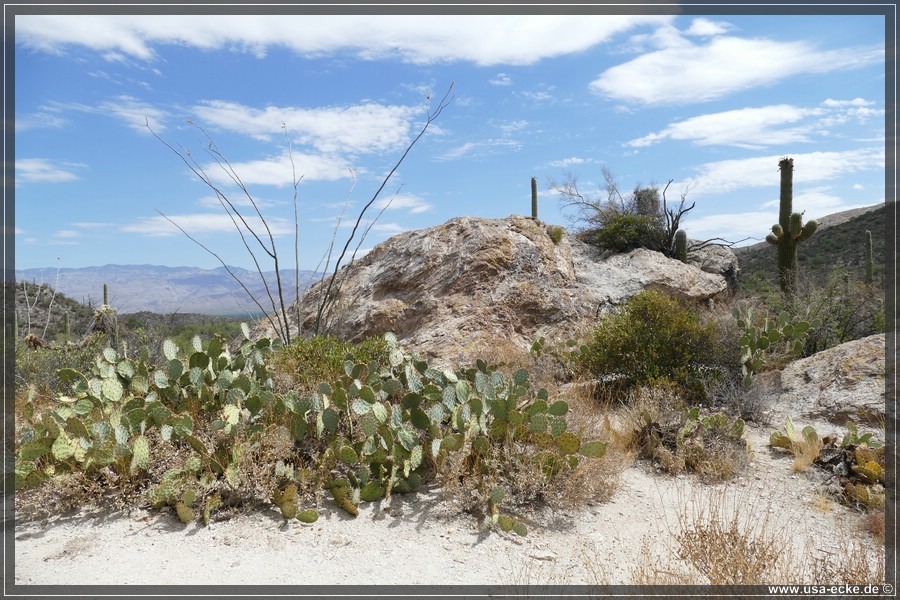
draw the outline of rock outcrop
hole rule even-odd
[[[390,238],[339,273],[340,289],[324,331],[352,341],[392,331],[409,349],[453,363],[489,347],[510,343],[527,348],[538,333],[552,340],[574,334],[583,320],[603,314],[645,289],[661,289],[699,303],[715,302],[730,295],[725,277],[644,249],[609,256],[567,234],[555,244],[543,222],[515,215],[504,219],[459,217],[432,228],[407,232]],[[299,304],[301,328],[306,334],[313,330],[324,285],[319,283],[308,291]]]
[[[845,425],[848,420],[873,427],[883,427],[885,420],[885,395],[886,391],[885,366],[886,344],[884,333],[842,344],[788,364],[781,372],[770,376],[769,393],[772,404],[772,416],[781,423],[788,415],[798,423],[825,422],[836,425]]]

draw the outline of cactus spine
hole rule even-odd
[[[687,263],[687,233],[682,229],[678,229],[675,235],[676,257],[683,263]]]
[[[797,269],[797,247],[799,243],[808,239],[814,234],[818,226],[816,220],[810,220],[803,226],[801,213],[792,212],[792,185],[793,159],[785,157],[778,163],[781,174],[779,222],[772,226],[772,233],[767,235],[766,241],[778,247],[778,266],[781,290],[787,294],[791,294],[795,288]]]
[[[535,177],[531,177],[531,206],[532,218],[536,220],[538,217],[538,202],[537,181]]]
[[[870,230],[866,230],[865,235],[865,248],[866,252],[865,259],[865,283],[871,285],[873,282],[873,248],[872,235]]]

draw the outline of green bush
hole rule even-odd
[[[706,401],[704,378],[720,376],[728,365],[726,355],[722,351],[721,335],[715,323],[703,323],[694,309],[674,298],[653,290],[647,290],[633,297],[619,313],[606,315],[591,333],[588,342],[574,355],[575,367],[600,380],[604,389],[626,393],[638,387],[668,380],[682,389],[686,402]]]
[[[547,227],[547,232],[554,244],[559,244],[566,230],[560,226],[552,225]]]
[[[80,370],[89,370],[94,363],[96,356],[106,343],[101,336],[90,336],[81,345],[69,344],[61,344],[33,349],[28,348],[24,343],[18,344],[16,348],[15,370],[17,387],[32,385],[39,396],[52,396],[67,392],[68,385],[58,377],[57,372],[64,367],[68,367]]]
[[[372,363],[385,364],[388,359],[388,346],[383,338],[369,338],[359,343],[354,343],[338,339],[334,336],[317,336],[312,338],[295,340],[290,346],[279,349],[275,357],[275,370],[280,373],[289,377],[293,386],[304,388],[315,388],[319,383],[332,381],[343,375],[344,364],[348,359],[356,363],[368,364]]]
[[[651,215],[638,214],[630,212],[622,212],[609,217],[597,231],[592,235],[592,242],[603,249],[618,253],[625,252],[641,247],[656,251],[661,250],[664,244],[665,232],[661,217],[657,214]]]

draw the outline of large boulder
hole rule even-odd
[[[725,277],[644,249],[609,256],[567,234],[555,243],[541,221],[515,215],[502,219],[459,217],[438,226],[396,235],[339,272],[339,289],[332,311],[319,330],[353,341],[393,331],[409,350],[453,364],[489,348],[509,343],[526,349],[538,334],[555,340],[575,333],[579,324],[614,308],[645,289],[660,289],[698,303],[714,302],[730,295]],[[299,302],[301,331],[313,332],[324,287],[321,283],[310,289]]]
[[[694,265],[706,272],[722,275],[732,291],[736,291],[740,269],[737,257],[730,247],[719,244],[711,243],[705,245],[700,241],[691,240],[688,247],[687,258],[688,264]]]
[[[789,364],[770,381],[772,409],[772,416],[781,422],[788,416],[800,423],[817,422],[845,426],[848,420],[873,427],[883,427],[885,422],[885,396],[886,390],[885,363],[886,347],[884,334],[879,334],[842,344]]]

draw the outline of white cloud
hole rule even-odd
[[[670,189],[677,190],[690,188],[692,196],[728,193],[739,189],[765,187],[772,187],[776,194],[779,183],[778,163],[783,156],[770,156],[720,161],[702,165],[698,168],[699,174],[683,181],[673,183]],[[886,168],[883,148],[870,148],[840,152],[818,152],[794,154],[794,169],[793,180],[794,184],[813,184],[834,179],[842,175],[866,170]]]
[[[556,99],[552,92],[555,88],[555,86],[546,86],[546,88],[544,89],[532,91],[525,91],[521,92],[521,95],[530,100],[539,103],[547,103],[552,102]]]
[[[517,141],[509,139],[489,139],[484,141],[474,142],[468,142],[449,151],[438,157],[437,160],[444,161],[455,160],[465,158],[474,158],[504,153],[521,149],[521,143]]]
[[[807,73],[824,73],[883,62],[884,48],[875,46],[822,50],[806,42],[785,42],[729,36],[715,36],[705,43],[694,43],[672,28],[663,27],[654,34],[652,41],[658,48],[607,70],[589,85],[592,90],[614,100],[647,104],[679,104],[711,101],[742,90],[769,85],[795,75]]]
[[[363,222],[359,231],[365,230],[367,227],[371,233],[393,235],[404,232],[409,231],[410,228],[395,222],[388,223],[377,221],[368,220]],[[343,229],[349,229],[355,226],[356,221],[354,220],[345,220],[341,222],[339,227]]]
[[[45,107],[34,113],[23,115],[15,118],[15,126],[16,132],[20,132],[32,129],[45,128],[59,128],[66,124],[66,120],[59,115],[59,110],[48,108]]]
[[[291,107],[270,107],[260,110],[237,103],[219,100],[206,100],[192,109],[202,123],[210,123],[223,129],[240,133],[262,140],[270,140],[275,135],[284,135],[285,128],[290,137],[300,143],[312,146],[319,152],[338,153],[370,153],[388,151],[404,146],[409,140],[408,132],[413,119],[423,111],[421,107],[388,106],[372,103],[354,106],[306,109]]]
[[[251,53],[262,58],[269,47],[286,47],[302,55],[316,56],[339,51],[353,51],[360,58],[374,60],[389,57],[419,64],[464,60],[480,65],[529,65],[545,58],[580,52],[608,40],[615,35],[641,25],[672,22],[670,16],[558,15],[291,15],[159,15],[18,15],[16,21],[16,41],[27,48],[52,53],[63,53],[67,45],[85,46],[103,54],[109,60],[120,60],[122,54],[146,61],[157,59],[154,44],[175,44],[204,49],[226,49]]]
[[[692,213],[688,213],[683,226],[691,239],[703,239],[720,238],[733,242],[744,240],[739,246],[761,242],[770,231],[772,226],[778,222],[779,201],[776,199],[762,204],[759,210],[710,215],[694,218]],[[818,186],[793,196],[793,206],[804,213],[804,221],[820,218],[827,215],[864,206],[866,204],[848,203],[825,186]]]
[[[570,157],[568,158],[552,161],[548,164],[549,167],[556,168],[566,168],[570,167],[574,165],[581,165],[592,162],[596,162],[592,159],[586,159],[578,157]]]
[[[148,121],[155,131],[160,132],[165,129],[163,121],[168,116],[166,112],[131,96],[123,95],[112,101],[101,103],[97,110],[91,111],[102,114],[109,114],[123,121],[132,128],[143,133],[149,133],[146,127]]]
[[[89,229],[103,228],[111,225],[111,223],[97,222],[73,222],[72,226],[80,228]]]
[[[498,73],[488,82],[492,85],[499,86],[508,86],[512,84],[512,79],[508,74],[504,73]]]
[[[81,237],[81,232],[73,230],[61,230],[54,233],[54,238],[67,239],[76,238]]]
[[[527,120],[519,120],[513,121],[500,123],[495,126],[502,131],[505,135],[509,135],[523,130],[527,128],[530,124]]]
[[[171,221],[162,216],[145,217],[132,224],[123,226],[120,230],[127,233],[135,233],[148,236],[174,236],[183,234],[173,222],[182,228],[187,233],[191,235],[215,233],[238,233],[230,216],[224,212],[213,213],[173,214],[167,215]],[[286,219],[278,217],[266,217],[266,221],[273,236],[288,235],[294,235],[294,223]],[[254,231],[265,232],[265,227],[257,215],[244,215],[247,222]]]
[[[170,117],[166,111],[128,95],[120,95],[109,101],[103,102],[97,105],[91,105],[76,103],[63,103],[55,102],[49,103],[43,110],[59,113],[66,111],[75,111],[90,114],[98,114],[106,116],[112,116],[124,122],[130,127],[143,133],[149,133],[146,127],[148,121],[153,129],[159,133],[165,130],[165,120]],[[28,126],[33,119],[29,119]]]
[[[625,145],[631,147],[645,147],[666,140],[690,141],[700,145],[725,145],[753,149],[816,141],[817,137],[828,134],[827,128],[846,122],[852,118],[863,124],[871,117],[882,116],[885,111],[867,107],[875,102],[857,100],[848,102],[824,101],[818,107],[808,108],[783,104],[752,108],[745,108],[697,116],[673,123],[660,131],[629,141]]]
[[[805,109],[787,105],[772,105],[767,107],[738,109],[711,114],[702,115],[671,124],[660,132],[654,133],[629,141],[624,145],[632,147],[645,147],[667,139],[692,141],[700,145],[728,145],[745,148],[761,148],[773,145],[782,145],[810,141],[809,127],[786,127],[785,125],[798,122],[811,115],[822,114],[815,109]]]
[[[42,158],[28,158],[26,159],[16,159],[15,164],[15,181],[17,186],[23,183],[54,183],[72,181],[80,178],[72,170],[84,168],[84,164],[65,161],[56,162],[50,159]]]
[[[711,215],[703,217],[694,217],[690,212],[685,218],[683,227],[691,239],[703,240],[707,239],[718,238],[734,242],[750,237],[750,239],[740,245],[750,244],[762,241],[770,229],[773,223],[777,222],[777,209],[774,214],[774,219],[771,211],[748,211],[736,213]]]
[[[693,20],[690,27],[684,32],[688,35],[699,36],[703,37],[719,35],[727,32],[735,28],[732,24],[721,21],[715,21],[701,17]]]
[[[406,194],[389,197],[379,198],[373,206],[378,209],[393,210],[405,210],[412,214],[418,214],[432,210],[433,206],[415,195]]]
[[[334,181],[350,177],[351,165],[343,158],[334,156],[305,154],[294,152],[291,157],[286,150],[282,155],[266,159],[241,162],[231,162],[231,167],[246,186],[257,185],[291,186],[294,173],[305,181],[316,180]],[[230,177],[216,163],[212,162],[202,166],[204,170],[215,184],[228,185],[233,183]]]

